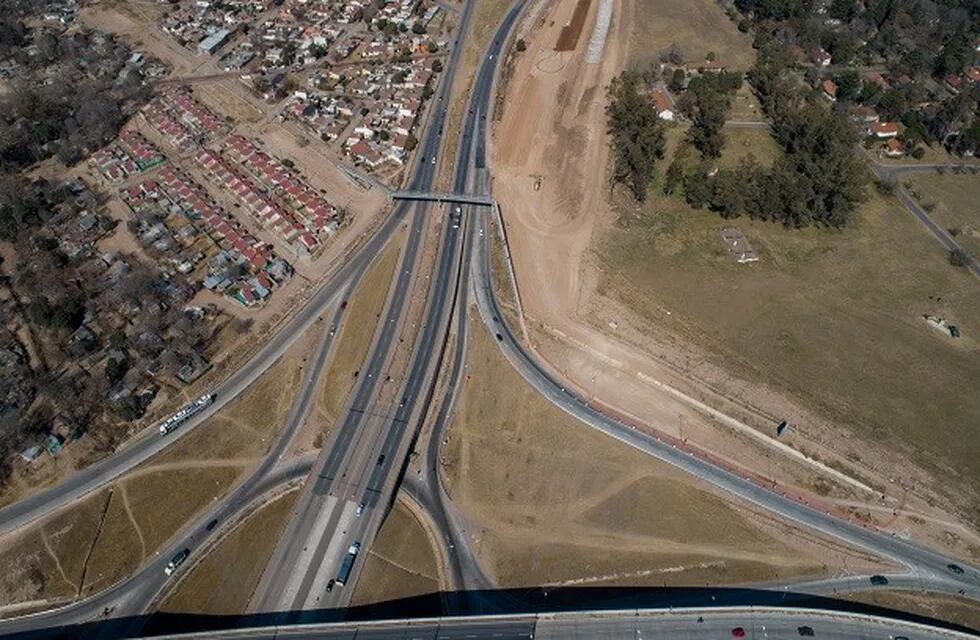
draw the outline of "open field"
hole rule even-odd
[[[955,235],[957,242],[975,257],[980,256],[980,178],[974,175],[958,175],[951,172],[940,174],[910,174],[901,178],[902,183],[910,182],[912,186],[911,192],[918,194],[920,203],[925,208],[933,207],[929,214],[935,222]]]
[[[527,35],[528,51],[517,59],[507,87],[507,108],[493,135],[494,191],[506,221],[533,348],[575,387],[672,436],[685,438],[737,465],[820,496],[828,496],[861,518],[968,558],[980,557],[975,525],[958,523],[980,512],[977,485],[955,479],[976,476],[977,439],[961,447],[980,407],[968,381],[978,379],[975,286],[967,274],[948,266],[944,253],[895,201],[872,196],[853,226],[841,232],[820,230],[792,231],[743,219],[728,221],[661,195],[655,183],[644,206],[610,194],[602,90],[619,71],[668,45],[655,37],[681,3],[652,2],[631,16],[631,3],[617,3],[602,63],[584,65],[582,46],[558,66],[536,53],[550,47],[576,3],[565,0],[551,4]],[[725,129],[729,138],[721,164],[733,163],[748,150],[763,162],[778,151],[762,130]],[[761,263],[737,266],[722,242],[719,231],[726,226],[739,226],[761,257]],[[920,316],[926,312],[941,315],[964,330],[964,337],[954,342],[928,326]],[[731,430],[696,409],[683,393],[743,422],[743,429]],[[682,8],[728,21],[715,2],[686,3]],[[657,165],[665,172],[684,130],[668,129],[668,157]],[[862,483],[886,492],[886,504],[871,504]],[[781,419],[789,419],[796,427],[776,443],[773,430]],[[849,476],[839,488],[826,486],[833,478],[827,466]],[[754,55],[747,40],[732,39],[747,61]],[[752,113],[748,96],[732,112],[739,118]],[[706,30],[698,43],[718,37]]]
[[[445,449],[443,471],[451,498],[470,521],[471,542],[489,574],[502,586],[553,584],[656,585],[722,584],[824,573],[839,562],[865,564],[867,559],[825,542],[793,535],[763,514],[751,514],[731,504],[680,472],[573,420],[527,386],[499,352],[484,326],[473,320],[467,375],[460,406]]]
[[[314,419],[323,426],[317,433],[326,435],[339,417],[342,407],[355,382],[353,375],[363,364],[368,354],[378,322],[378,317],[383,310],[405,240],[405,234],[397,234],[378,256],[351,297],[349,305],[341,324],[331,359],[321,379],[322,389],[316,401]]]
[[[722,168],[735,168],[745,158],[751,155],[759,165],[770,166],[779,156],[781,151],[768,129],[744,128],[726,128],[723,132],[725,141],[721,156],[718,161],[717,165]]]
[[[734,70],[747,70],[754,61],[754,52],[751,46],[751,37],[740,32],[718,3],[708,0],[637,0],[635,4],[630,58],[632,63],[645,64],[656,62],[660,52],[673,44],[677,44],[685,61],[695,64],[704,60],[708,53],[714,53],[717,61]]]
[[[415,516],[399,499],[387,517],[368,553],[352,599],[352,606],[368,604],[435,592],[439,590],[438,568],[434,549],[425,529]]]
[[[73,598],[78,594],[83,576],[87,548],[96,536],[109,499],[109,492],[102,491],[87,498],[71,510],[61,511],[39,526],[3,538],[0,554],[0,607],[22,603],[56,601]]]
[[[162,603],[161,610],[165,612],[228,615],[243,614],[299,494],[294,490],[261,507],[233,529],[177,586]]]
[[[933,618],[962,625],[980,632],[980,607],[973,601],[953,596],[931,595],[915,592],[870,591],[850,594],[843,597],[850,600],[916,614],[924,615]]]
[[[942,476],[973,479],[955,486],[964,504],[980,505],[976,484],[980,443],[970,433],[980,409],[980,398],[971,390],[980,373],[976,355],[980,305],[974,280],[947,264],[944,253],[896,202],[872,196],[853,225],[841,232],[814,229],[795,231],[747,220],[726,221],[711,213],[693,211],[680,200],[655,196],[628,228],[613,231],[601,251],[604,277],[599,290],[647,318],[708,349],[727,370],[805,399],[810,406],[850,427],[865,442],[878,441]],[[736,265],[719,238],[721,228],[735,224],[743,231],[761,257],[758,264]],[[927,325],[920,316],[929,312],[961,326],[964,337],[956,342]],[[936,437],[936,426],[943,425],[942,437]]]

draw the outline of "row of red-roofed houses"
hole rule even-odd
[[[186,152],[198,147],[199,140],[190,129],[176,120],[165,107],[159,98],[148,104],[144,110],[144,115],[149,125],[155,129],[164,137],[166,141],[181,152]]]
[[[204,137],[211,137],[225,131],[225,125],[221,118],[194,98],[187,89],[171,89],[162,95],[167,105],[181,122],[187,125]]]
[[[205,172],[224,189],[232,193],[264,228],[270,228],[280,235],[289,244],[297,247],[308,254],[312,254],[319,246],[318,238],[300,223],[293,214],[280,205],[249,178],[241,175],[215,151],[202,147],[195,155],[195,159]]]
[[[262,185],[276,194],[282,201],[291,206],[295,214],[306,229],[318,237],[333,234],[340,225],[340,212],[317,191],[308,185],[298,173],[258,147],[254,142],[240,135],[234,135],[227,139],[224,155],[233,162],[249,171]]]
[[[95,153],[90,161],[109,182],[118,182],[128,177],[154,168],[164,162],[165,158],[154,145],[136,131],[129,129],[125,129],[119,133],[118,139],[111,144]]]
[[[194,223],[202,226],[211,238],[222,248],[224,253],[247,265],[251,275],[243,281],[236,283],[225,293],[248,307],[267,297],[272,288],[290,278],[293,269],[283,260],[275,255],[270,245],[259,240],[215,203],[201,186],[182,173],[169,167],[164,167],[157,175],[157,180],[148,179],[126,190],[123,197],[134,210],[134,204],[149,196],[163,195]]]

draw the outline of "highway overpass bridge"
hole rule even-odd
[[[955,640],[979,637],[970,633],[925,624],[851,612],[777,607],[722,607],[648,610],[638,609],[570,613],[480,616],[281,626],[156,637],[177,640],[215,639],[220,640],[292,639],[375,640],[587,640],[687,639],[744,637],[750,639],[808,637],[839,640],[914,638],[918,640]]]
[[[462,204],[494,207],[494,202],[493,198],[487,195],[444,192],[412,191],[396,191],[391,194],[391,200],[423,201],[428,202]]]

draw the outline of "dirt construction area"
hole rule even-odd
[[[515,34],[526,42],[526,51],[511,54],[493,134],[493,191],[504,217],[533,350],[584,394],[740,467],[828,501],[857,518],[968,558],[980,557],[980,539],[965,518],[970,491],[955,497],[936,473],[949,473],[949,467],[912,468],[904,450],[946,455],[903,403],[897,416],[883,381],[874,380],[853,359],[866,348],[877,352],[916,340],[915,357],[928,347],[934,353],[948,349],[932,336],[919,315],[928,307],[925,290],[952,294],[940,306],[963,323],[965,284],[949,283],[944,264],[915,265],[882,254],[898,250],[874,239],[889,220],[902,242],[929,245],[900,210],[886,216],[879,198],[869,203],[868,221],[835,236],[825,231],[794,232],[736,221],[785,247],[752,281],[786,281],[801,291],[819,290],[822,298],[805,307],[791,304],[759,305],[730,320],[722,302],[740,287],[741,272],[728,263],[713,220],[700,246],[687,247],[688,224],[702,224],[685,212],[659,218],[659,206],[676,209],[676,200],[643,208],[611,196],[608,179],[609,149],[605,132],[605,86],[627,65],[641,63],[676,41],[687,59],[698,59],[710,51],[739,69],[752,64],[751,44],[711,0],[614,0],[611,25],[600,63],[588,64],[584,56],[599,4],[593,2],[574,51],[555,51],[563,30],[573,19],[578,0],[554,0],[533,6]],[[819,276],[831,267],[817,260],[840,235],[849,243],[832,262],[844,282],[872,283],[895,298],[861,308]],[[809,328],[816,316],[809,309],[828,304],[846,314],[828,319],[819,335],[836,335],[840,346],[827,343],[816,358],[801,349],[785,351],[780,335],[795,326]],[[660,236],[626,244],[609,240],[638,234],[621,226],[624,217],[662,219]],[[947,385],[928,385],[965,416],[971,407],[954,375]],[[915,382],[899,369],[874,362],[895,387]],[[651,264],[658,252],[667,254],[671,269],[658,279]],[[777,442],[774,428],[783,417],[801,426]],[[731,333],[765,325],[769,333],[746,341]],[[948,354],[956,368],[973,345],[972,338]],[[712,268],[686,272],[692,250]],[[732,134],[732,152],[770,141],[744,141]],[[898,273],[915,287],[891,287]],[[692,25],[704,23],[719,27],[697,33]],[[892,424],[892,417],[908,418],[906,429]],[[880,321],[886,329],[878,336],[869,328]],[[929,398],[919,396],[918,408],[929,405]],[[737,365],[751,361],[752,371]],[[664,31],[663,20],[676,26]],[[683,329],[698,323],[698,332]]]

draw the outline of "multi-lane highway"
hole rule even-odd
[[[350,548],[362,548],[365,554],[385,515],[419,421],[446,337],[446,325],[456,289],[462,233],[459,225],[450,223],[450,216],[444,216],[436,267],[430,283],[417,277],[423,233],[426,227],[425,211],[433,206],[417,205],[407,246],[372,348],[345,411],[320,458],[283,537],[272,556],[249,609],[258,612],[282,612],[284,619],[303,619],[303,611],[346,606],[364,561],[358,557],[344,586],[335,579]],[[446,67],[446,80],[441,84],[417,172],[410,186],[415,192],[430,189],[435,180],[440,139],[447,117],[454,73],[459,61],[460,47],[455,48]],[[416,338],[408,363],[393,365],[394,352],[402,345],[394,339],[403,334],[407,305],[413,293],[425,295],[429,294],[420,332],[409,332],[409,339]],[[460,32],[464,33],[472,14],[472,3],[466,3],[461,14]]]
[[[145,612],[169,581],[162,570],[174,553],[186,547],[193,552],[215,534],[206,527],[213,520],[227,522],[272,488],[301,476],[311,467],[308,459],[280,462],[294,433],[306,416],[335,333],[324,328],[325,335],[315,354],[283,431],[259,468],[231,494],[197,520],[132,577],[99,594],[69,606],[0,623],[0,634],[37,630],[45,638],[54,629],[96,619],[108,610],[113,618]],[[413,207],[401,203],[351,260],[344,264],[280,332],[249,362],[215,390],[219,398],[213,406],[166,438],[151,434],[95,466],[72,477],[63,484],[0,511],[0,532],[12,530],[59,508],[106,483],[165,448],[196,427],[245,388],[276,361],[299,335],[315,323],[332,303],[337,309],[329,326],[337,327],[343,307],[339,303],[411,212]],[[437,166],[430,160],[439,153],[452,83],[446,79],[439,89],[410,189],[431,188]],[[395,454],[379,469],[375,468],[364,485],[374,488],[376,496],[398,466]],[[423,217],[416,215],[405,253],[417,251]],[[428,353],[438,334],[430,329],[419,346],[420,353]],[[383,448],[396,448],[403,439],[394,432],[402,429],[389,430]],[[360,380],[377,380],[373,374],[381,369],[377,360],[368,364]],[[377,340],[392,340],[394,323],[386,322]],[[458,54],[454,53],[443,77],[451,79],[458,64]],[[471,2],[466,4],[461,22],[464,28],[472,12]],[[406,388],[413,402],[418,388]],[[407,416],[412,412],[407,401],[401,409]],[[447,281],[442,284],[443,295],[452,290]],[[408,423],[403,417],[395,420],[396,426]],[[458,233],[448,244],[458,246]],[[379,520],[384,510],[372,509]],[[458,264],[458,256],[447,260]],[[123,632],[115,625],[113,633]],[[358,406],[356,397],[351,406]]]

